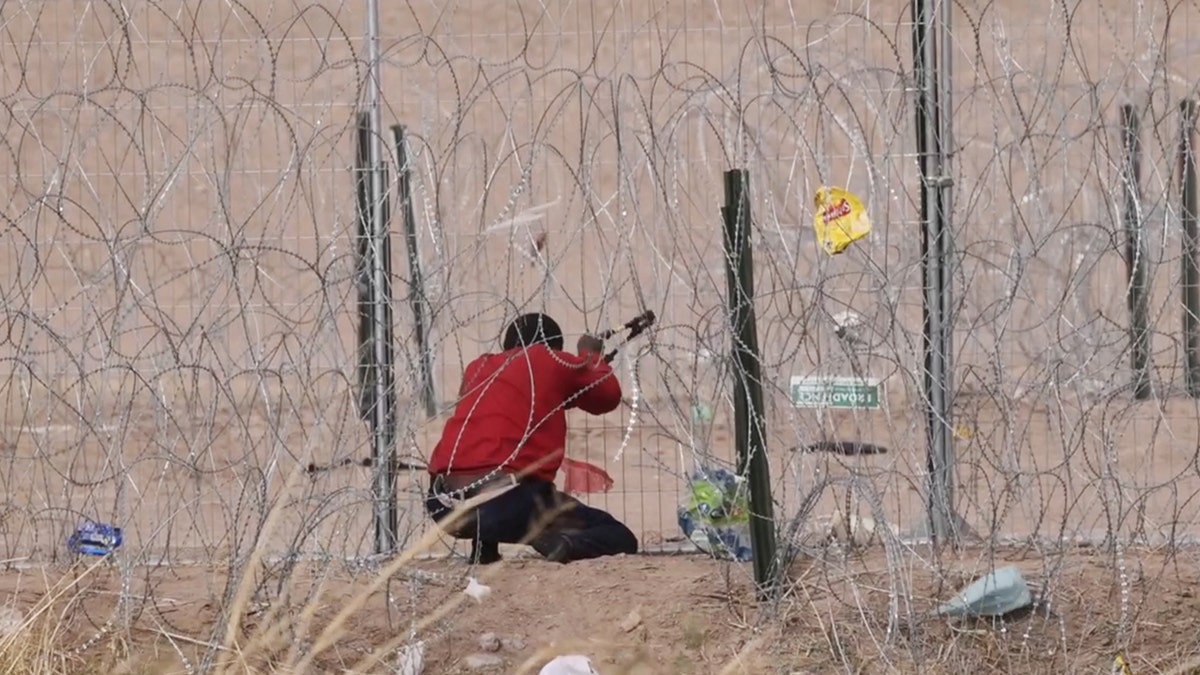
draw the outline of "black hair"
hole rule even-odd
[[[550,316],[540,313],[528,313],[517,317],[506,329],[503,337],[502,346],[505,351],[520,347],[526,347],[545,342],[551,349],[562,351],[564,343],[563,335],[560,327]]]

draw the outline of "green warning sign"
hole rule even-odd
[[[809,408],[860,409],[876,409],[881,406],[882,388],[879,380],[871,378],[833,377],[809,377],[793,376],[791,380],[791,398],[794,406]]]

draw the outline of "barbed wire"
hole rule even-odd
[[[890,566],[923,531],[926,464],[922,395],[921,259],[909,4],[874,0],[821,9],[715,3],[701,10],[599,3],[587,13],[516,3],[385,7],[382,74],[385,119],[406,125],[413,168],[414,206],[441,417],[428,421],[421,411],[414,323],[403,309],[413,280],[402,263],[395,271],[401,455],[427,458],[468,361],[498,346],[502,325],[521,311],[547,311],[577,335],[650,308],[660,317],[654,332],[615,361],[628,400],[617,413],[576,419],[567,452],[618,473],[615,493],[593,496],[655,546],[677,540],[676,512],[696,468],[733,465],[733,376],[720,210],[723,170],[749,169],[766,429],[779,528],[789,555],[808,551],[821,514],[861,508],[882,529]],[[294,471],[363,456],[371,440],[356,408],[354,118],[363,96],[362,8],[348,3],[247,1],[193,9],[144,0],[90,4],[64,15],[47,2],[5,3],[0,9],[0,179],[4,184],[3,382],[5,422],[0,434],[0,560],[33,564],[63,559],[66,538],[83,519],[120,523],[126,534],[123,565],[227,561],[233,573],[264,546],[283,569],[303,557],[362,560],[370,553],[371,493],[366,467],[326,472],[287,488]],[[1090,542],[1123,551],[1137,542],[1173,547],[1196,538],[1198,407],[1183,389],[1178,102],[1193,95],[1187,4],[1021,3],[956,4],[952,31],[955,331],[956,508],[984,542]],[[1129,102],[1143,121],[1141,203],[1151,287],[1152,400],[1133,399],[1118,106]],[[841,185],[864,199],[875,230],[839,257],[821,253],[811,232],[812,196],[821,185]],[[877,410],[804,409],[791,401],[793,376],[876,377],[884,387]],[[874,442],[890,450],[879,457],[841,457],[793,450],[828,440]],[[405,542],[426,527],[421,474],[405,477]],[[888,635],[898,628],[908,591],[900,579],[890,590]],[[268,513],[286,503],[281,524],[265,532]]]

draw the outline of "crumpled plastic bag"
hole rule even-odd
[[[996,570],[974,581],[954,598],[937,609],[937,613],[944,616],[959,617],[991,617],[1002,616],[1027,607],[1033,603],[1032,595],[1019,569],[1015,566],[1008,566]]]
[[[598,675],[598,671],[594,667],[588,657],[581,655],[573,654],[558,656],[549,662],[539,671],[539,675]]]
[[[750,512],[748,500],[748,487],[743,478],[723,468],[711,469],[702,466],[689,477],[689,493],[677,509],[677,520],[685,536],[702,551],[716,558],[745,562],[753,559],[750,535]]]
[[[398,675],[424,675],[425,641],[419,641],[418,642],[402,647],[397,651],[395,667],[393,670]]]
[[[842,253],[853,243],[867,236],[871,230],[871,224],[862,201],[856,196],[843,188],[822,186],[817,191],[814,197],[814,228],[818,243],[825,252],[832,256]]]

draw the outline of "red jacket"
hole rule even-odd
[[[465,367],[458,403],[431,455],[428,469],[430,474],[487,472],[500,467],[513,474],[538,463],[527,475],[532,478],[553,481],[563,459],[567,435],[566,410],[576,408],[597,415],[612,411],[620,405],[622,390],[615,372],[596,355],[585,357],[551,349],[544,344],[480,356]]]

